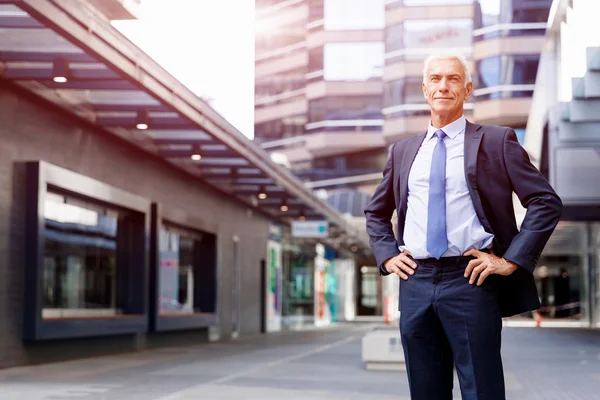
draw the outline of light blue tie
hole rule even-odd
[[[446,147],[444,141],[446,134],[441,130],[437,130],[434,135],[438,138],[433,154],[430,173],[428,206],[427,229],[427,251],[434,257],[439,260],[448,248],[448,244],[446,226]]]

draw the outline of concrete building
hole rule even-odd
[[[0,136],[2,140],[0,174],[3,189],[0,204],[0,368],[31,363],[70,359],[147,348],[242,336],[266,331],[277,311],[271,309],[282,287],[276,271],[281,268],[281,256],[271,251],[272,244],[285,245],[291,223],[301,216],[328,222],[328,230],[315,241],[330,248],[337,258],[352,257],[350,246],[360,255],[368,246],[338,212],[303,186],[300,181],[242,134],[116,30],[109,19],[136,17],[135,3],[117,0],[83,1],[16,0],[0,2]]]
[[[600,99],[600,27],[595,19],[600,11],[600,2],[589,0],[553,0],[531,106],[524,144],[532,159],[548,177],[565,205],[563,217],[542,256],[536,274],[542,301],[542,326],[565,325],[600,327]]]

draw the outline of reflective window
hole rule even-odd
[[[378,79],[383,75],[384,55],[384,43],[374,42],[369,43],[329,43],[325,45],[324,54],[324,76],[325,80],[336,81],[365,81],[371,79]]]
[[[257,143],[278,139],[298,136],[304,134],[304,126],[306,123],[306,116],[302,115],[300,116],[292,117],[256,124],[254,129],[255,133],[255,140]]]
[[[45,236],[43,284],[43,318],[55,318],[117,315],[121,313],[117,291],[117,285],[122,284],[124,270],[128,267],[119,262],[118,252],[129,252],[128,228],[131,224],[125,212],[90,203],[68,196],[49,192],[44,203]]]
[[[384,107],[389,107],[404,104],[422,104],[426,103],[423,93],[422,86],[422,79],[415,77],[413,78],[409,78],[397,80],[386,83],[384,97]]]
[[[404,47],[407,51],[405,55],[405,59],[424,59],[431,53],[431,49],[442,49],[446,50],[453,49],[467,49],[471,47],[472,43],[472,35],[473,21],[469,19],[448,19],[446,20],[410,20],[404,22],[404,26],[402,42]]]
[[[308,68],[309,72],[320,71],[324,69],[324,48],[321,46],[317,47],[308,49]]]
[[[490,57],[477,61],[476,66],[477,74],[477,89],[490,88],[506,85],[533,85],[535,82],[539,61],[539,54],[531,54],[529,55],[507,55]],[[478,100],[505,97],[526,97],[531,96],[532,90],[508,92],[505,90],[478,96]]]
[[[390,53],[390,52],[404,48],[403,36],[404,26],[403,24],[396,24],[398,25],[387,26],[385,32],[385,49],[386,53]]]
[[[256,82],[255,89],[255,94],[256,98],[272,96],[291,91],[303,88],[305,86],[306,70],[304,69],[282,72],[275,75],[263,78],[259,78]]]
[[[458,5],[472,4],[474,0],[404,0],[403,3],[404,6],[430,6],[441,5],[445,6]]]
[[[383,29],[385,25],[385,16],[384,18],[385,9],[384,0],[324,0],[324,25],[326,30],[353,30],[376,29]]]
[[[201,266],[202,255],[200,251],[199,243],[202,239],[202,235],[190,230],[184,230],[166,225],[160,232],[159,310],[161,314],[189,314],[202,311],[194,301],[194,287],[200,283],[194,281],[195,270]]]
[[[474,22],[475,30],[502,24],[529,23],[547,23],[552,0],[529,0],[525,1],[509,0],[479,0],[475,1]],[[507,27],[501,30],[487,30],[480,34],[475,34],[475,40],[482,40],[489,39],[500,36],[523,35],[537,35],[544,34],[545,28],[536,28],[531,26],[527,28],[521,27]]]
[[[256,53],[259,55],[266,52],[289,46],[303,42],[306,37],[306,28],[305,21],[300,20],[293,24],[287,24],[264,30],[256,34],[255,43]]]
[[[324,16],[324,0],[305,0],[309,8],[309,22],[311,22],[323,20]]]
[[[343,97],[329,96],[309,101],[309,122],[315,122],[327,120],[354,120],[377,119],[381,118],[382,98],[378,95],[366,95],[362,96],[351,96]]]

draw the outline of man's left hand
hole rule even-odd
[[[477,258],[470,261],[467,266],[464,275],[466,279],[470,276],[469,284],[473,284],[476,280],[479,287],[489,275],[496,274],[506,276],[512,274],[518,267],[517,265],[493,254],[493,250],[490,254],[484,252],[472,249],[464,253],[464,256],[472,256]]]

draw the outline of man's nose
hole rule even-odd
[[[438,86],[438,90],[442,92],[446,92],[448,91],[448,87],[447,82],[445,79],[442,79],[439,84]]]

